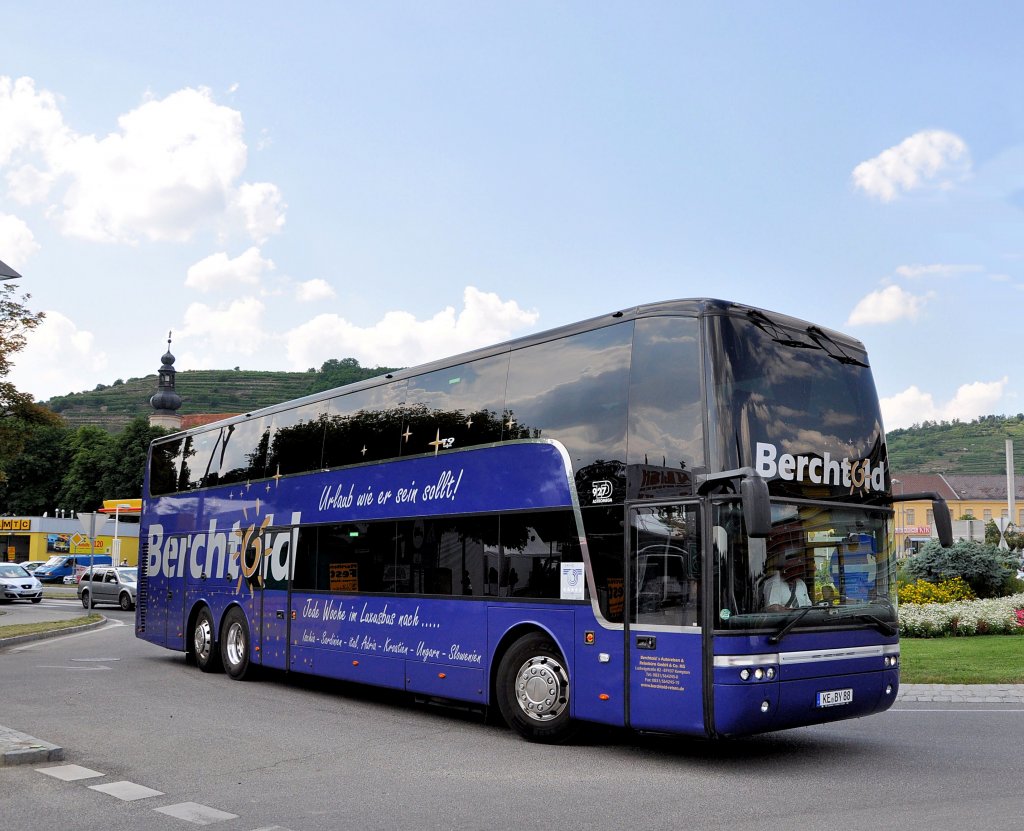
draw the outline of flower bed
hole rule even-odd
[[[1024,634],[1024,593],[1000,598],[946,603],[902,604],[899,608],[900,636],[905,637],[932,637],[998,634]]]

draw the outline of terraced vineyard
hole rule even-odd
[[[325,363],[322,369],[304,372],[269,372],[230,370],[193,370],[177,372],[175,386],[183,404],[177,412],[182,415],[215,413],[221,414],[246,412],[312,393],[393,371],[386,367],[364,368],[351,358],[341,361],[333,360]],[[152,414],[150,399],[157,389],[156,373],[140,378],[134,378],[90,391],[55,397],[43,403],[61,415],[69,426],[95,425],[111,432],[120,432],[133,418]]]
[[[1012,439],[1014,443],[1014,469],[1017,474],[1024,474],[1024,414],[1014,416],[985,416],[971,422],[927,423],[911,428],[891,431],[888,435],[888,450],[892,471],[907,473],[936,473],[1005,475],[1005,440]]]

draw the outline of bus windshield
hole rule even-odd
[[[744,317],[726,316],[708,318],[709,420],[713,469],[729,470],[749,465],[770,481],[773,495],[850,502],[883,494],[888,488],[884,436],[875,387],[865,354],[856,342],[835,339],[816,327],[801,328],[773,322],[766,315],[753,311]]]
[[[802,627],[871,626],[893,635],[896,618],[895,560],[890,544],[889,514],[878,510],[836,505],[772,504],[773,532],[767,539],[749,539],[744,533],[740,505],[733,501],[716,504],[713,532],[717,597],[716,628],[726,630],[777,629],[793,624]]]

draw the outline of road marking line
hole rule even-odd
[[[237,818],[237,815],[192,802],[186,802],[153,809],[158,812],[198,825],[206,825]]]
[[[105,776],[106,774],[74,764],[68,764],[44,768],[35,768],[36,771],[61,780],[70,782],[85,779]]]
[[[90,789],[111,795],[123,801],[131,801],[165,795],[163,792],[127,781],[119,781],[93,786],[88,786]]]

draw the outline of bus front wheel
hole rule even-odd
[[[248,627],[244,613],[238,607],[234,607],[226,613],[223,634],[221,640],[221,649],[222,659],[225,670],[230,677],[236,680],[241,680],[245,678],[250,669],[249,652],[250,639]]]
[[[216,672],[221,669],[220,658],[214,635],[214,625],[212,615],[208,608],[202,608],[198,614],[192,632],[192,659],[202,672]]]
[[[527,740],[539,742],[558,743],[566,741],[575,730],[569,716],[570,683],[565,661],[554,642],[544,634],[532,633],[517,640],[502,658],[498,668],[496,694],[499,709],[506,723]]]

